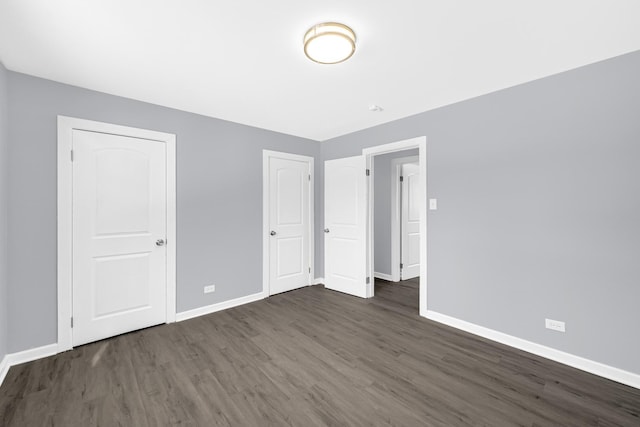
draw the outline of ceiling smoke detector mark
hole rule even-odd
[[[381,107],[381,106],[373,104],[372,103],[369,107],[369,111],[374,112],[381,112],[385,110]]]

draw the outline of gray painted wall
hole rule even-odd
[[[7,71],[1,62],[0,65],[0,362],[7,353],[8,343],[8,302],[7,298],[8,294],[8,221],[8,165],[8,107],[7,84]]]
[[[74,87],[9,71],[10,168],[11,186],[9,209],[10,278],[9,313],[12,325],[9,335],[9,351],[15,352],[56,342],[56,116],[64,115],[177,134],[177,303],[179,312],[256,293],[262,291],[262,148],[313,156],[319,161],[320,146],[316,142]],[[203,285],[216,284],[216,293],[203,295]],[[321,206],[321,191],[316,188],[316,206]]]
[[[423,135],[427,136],[428,197],[438,197],[438,211],[428,211],[428,309],[635,373],[640,373],[640,342],[638,338],[640,289],[640,150],[640,51],[328,141],[321,145],[324,160],[359,154],[363,148]],[[544,318],[566,321],[566,334],[544,329]]]
[[[9,313],[12,323],[7,350],[14,352],[55,342],[56,298],[56,115],[60,114],[176,133],[178,139],[178,310],[182,311],[258,292],[261,286],[261,150],[265,148],[316,156],[316,276],[322,276],[323,160],[360,154],[362,148],[423,135],[428,137],[429,197],[439,198],[439,211],[429,211],[429,309],[640,374],[640,342],[636,339],[640,313],[635,306],[640,297],[639,237],[640,191],[640,125],[636,119],[640,104],[640,53],[634,53],[317,144],[310,141],[8,72],[10,135],[9,155],[10,165],[9,213]],[[544,330],[544,317],[567,321],[566,334]],[[203,284],[216,283],[216,294],[202,295]],[[0,69],[0,96],[5,73]],[[0,101],[0,121],[6,104]]]
[[[375,194],[374,201],[374,272],[391,275],[391,254],[392,250],[391,232],[392,226],[391,222],[392,204],[391,196],[392,186],[392,174],[391,163],[393,159],[404,157],[418,156],[418,149],[380,155],[374,157],[374,190]]]

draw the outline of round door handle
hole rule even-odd
[[[272,230],[271,232],[270,230],[270,234],[271,236],[275,236],[277,233],[276,232]]]
[[[331,231],[327,228],[325,228],[324,231],[324,233],[328,233]]]
[[[158,246],[164,246],[166,242],[165,241],[164,239],[158,239],[155,244]]]

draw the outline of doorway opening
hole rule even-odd
[[[374,156],[374,170],[372,190],[374,194],[373,240],[374,287],[374,294],[413,313],[419,313],[420,233],[419,227],[420,223],[418,200],[419,200],[419,165],[418,148]]]
[[[364,149],[363,153],[370,176],[368,183],[367,269],[370,280],[367,291],[367,297],[373,297],[376,291],[387,294],[397,288],[399,297],[405,299],[405,303],[410,304],[411,296],[418,294],[418,307],[420,315],[425,316],[427,307],[427,253],[426,249],[427,227],[427,213],[426,136]]]

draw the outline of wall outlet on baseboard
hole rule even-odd
[[[211,293],[215,292],[215,285],[209,285],[204,287],[204,294]]]
[[[565,332],[565,322],[549,319],[545,319],[545,328],[560,332]]]

